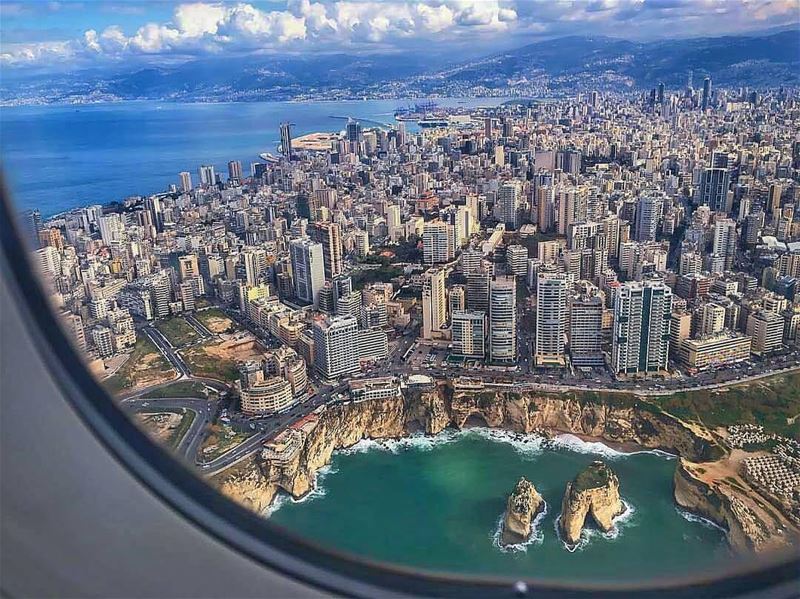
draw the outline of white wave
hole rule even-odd
[[[501,543],[504,515],[506,514],[501,514],[494,532],[491,537],[494,546],[504,553],[513,552],[527,552],[529,546],[534,544],[541,545],[544,539],[544,532],[541,524],[548,511],[546,502],[543,502],[543,510],[537,514],[531,524],[531,535],[527,540],[521,543],[504,545]]]
[[[598,455],[602,456],[607,459],[619,459],[634,455],[649,454],[656,455],[669,459],[676,459],[675,455],[658,449],[642,450],[627,452],[621,451],[613,448],[600,441],[586,441],[572,434],[564,433],[555,437],[551,442],[554,447],[557,447],[578,453]]]
[[[529,434],[512,432],[507,430],[484,427],[476,427],[463,430],[462,435],[474,435],[479,436],[489,441],[503,443],[510,445],[520,454],[524,457],[530,458],[541,455],[548,441],[545,437],[537,434]]]
[[[609,531],[605,532],[595,528],[584,527],[581,532],[579,540],[575,545],[571,545],[564,540],[561,534],[560,528],[561,514],[554,520],[554,526],[557,537],[561,540],[562,544],[569,552],[582,551],[588,546],[594,538],[601,537],[607,540],[612,541],[618,538],[624,529],[634,524],[633,517],[636,511],[632,504],[623,499],[620,499],[625,508],[622,513],[612,519],[612,527]]]
[[[299,504],[314,500],[325,496],[327,492],[323,484],[324,481],[327,476],[339,472],[336,468],[329,464],[321,468],[315,473],[311,490],[300,498],[295,498],[289,494],[283,491],[279,491],[274,498],[272,502],[264,512],[264,516],[268,518],[282,507],[288,503]]]
[[[395,454],[414,449],[428,452],[438,446],[452,442],[459,437],[460,431],[448,429],[436,435],[427,435],[423,433],[414,433],[406,437],[395,439],[383,439],[379,440],[367,439],[362,439],[352,446],[335,452],[344,455],[350,455],[360,453],[366,453],[373,450],[387,451]]]
[[[700,524],[705,527],[711,529],[715,529],[724,533],[728,532],[723,527],[709,519],[676,506],[676,510],[682,518],[690,522]]]

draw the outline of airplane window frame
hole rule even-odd
[[[318,545],[314,541],[271,523],[225,497],[149,437],[130,420],[89,372],[62,330],[33,270],[28,250],[17,226],[17,213],[0,172],[0,265],[13,297],[25,319],[25,325],[48,364],[64,396],[92,434],[131,475],[180,515],[219,542],[265,566],[321,590],[347,596],[375,597],[376,593],[420,596],[583,597],[599,593],[609,597],[691,597],[701,592],[705,596],[782,596],[783,590],[789,595],[800,574],[800,555],[775,555],[762,561],[755,559],[736,561],[736,566],[682,579],[656,579],[636,583],[570,584],[566,581],[553,582],[530,579],[523,581],[497,577],[476,577],[421,571],[408,567],[378,562]]]

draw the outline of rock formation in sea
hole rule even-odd
[[[298,498],[313,490],[316,472],[329,462],[334,451],[350,447],[363,439],[397,439],[419,431],[433,436],[448,427],[462,428],[477,424],[522,433],[530,433],[544,430],[556,433],[571,433],[617,442],[631,442],[646,448],[656,448],[675,453],[694,463],[709,463],[724,457],[724,453],[711,435],[645,403],[629,397],[593,401],[590,395],[499,391],[460,391],[445,383],[432,388],[404,390],[402,396],[351,403],[330,404],[319,413],[314,424],[303,431],[295,450],[279,459],[257,454],[213,476],[211,482],[226,495],[249,508],[262,514],[280,490]],[[679,504],[705,515],[704,501],[719,501],[710,496],[700,502],[676,472],[676,499]],[[733,528],[708,513],[708,517],[726,528],[732,546],[760,549],[770,543],[740,542]],[[784,544],[785,535],[776,535],[777,527],[771,526],[765,534],[779,545]],[[757,538],[756,528],[748,526],[742,534]],[[717,487],[710,489],[711,496],[717,492]]]
[[[580,538],[581,532],[586,524],[586,518],[589,514],[600,529],[608,533],[613,527],[613,519],[623,513],[625,509],[619,494],[619,482],[615,473],[603,461],[595,461],[582,471],[567,485],[563,499],[560,520],[560,530],[565,541],[571,545],[577,544]]]
[[[518,482],[508,498],[506,511],[504,515],[500,542],[503,546],[522,543],[528,540],[532,533],[532,524],[534,519],[544,508],[544,501],[531,482],[522,477]]]

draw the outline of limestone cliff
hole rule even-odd
[[[783,514],[762,497],[743,480],[727,470],[715,467],[720,463],[698,464],[681,459],[676,469],[674,477],[674,495],[676,503],[683,508],[706,518],[724,529],[729,543],[734,550],[761,551],[800,546],[800,530]],[[723,475],[717,475],[717,470],[721,470]]]
[[[231,498],[260,513],[268,506],[280,489],[298,498],[312,490],[317,471],[329,462],[335,450],[350,447],[363,439],[380,439],[399,438],[418,431],[436,435],[448,426],[461,428],[475,424],[486,425],[522,433],[530,433],[544,430],[580,434],[618,442],[632,442],[648,448],[658,448],[675,452],[694,461],[716,459],[719,450],[713,441],[668,415],[659,412],[651,406],[630,401],[610,405],[567,395],[504,392],[454,393],[448,384],[425,390],[405,390],[402,396],[329,406],[319,416],[315,427],[305,435],[299,450],[287,460],[267,460],[252,458],[214,476],[211,482]]]
[[[450,416],[452,423],[459,429],[472,422],[514,431],[528,433],[541,430],[579,434],[603,439],[613,442],[632,442],[647,448],[662,449],[699,461],[719,458],[721,453],[712,438],[690,428],[679,420],[658,410],[651,404],[620,396],[617,405],[576,398],[572,395],[502,392],[486,392],[474,394],[456,392],[451,399]]]
[[[518,482],[508,499],[507,506],[503,521],[501,540],[502,545],[518,544],[528,540],[532,532],[532,520],[544,509],[544,502],[532,483],[522,477]]]
[[[613,519],[625,511],[625,507],[620,498],[618,478],[608,466],[600,461],[595,461],[568,483],[564,495],[560,520],[560,527],[564,540],[571,545],[575,545],[579,540],[587,515],[591,516],[600,529],[607,533],[613,526]]]

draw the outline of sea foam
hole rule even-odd
[[[494,546],[504,553],[526,552],[531,545],[542,545],[544,538],[544,531],[541,525],[548,512],[548,508],[547,503],[543,501],[543,507],[542,511],[538,513],[532,522],[531,529],[531,534],[528,540],[521,543],[504,545],[501,543],[503,524],[505,513],[501,514],[494,532],[491,537]]]
[[[718,530],[724,533],[728,532],[724,528],[711,520],[702,516],[693,513],[676,506],[676,510],[681,517],[690,522],[694,523],[698,523],[707,528]]]
[[[621,500],[626,510],[621,514],[615,517],[612,521],[612,527],[608,532],[604,532],[598,529],[585,527],[582,529],[580,537],[577,543],[573,546],[568,544],[561,535],[560,526],[561,514],[555,519],[554,524],[555,531],[557,536],[561,541],[565,549],[570,552],[581,551],[588,547],[594,538],[599,537],[612,541],[618,538],[624,529],[635,524],[634,516],[636,511],[633,505],[622,498]]]
[[[565,433],[557,436],[551,441],[552,446],[568,450],[577,453],[599,455],[607,459],[612,460],[623,458],[633,455],[638,455],[647,454],[656,455],[668,459],[676,459],[674,454],[657,449],[640,450],[628,452],[621,451],[613,448],[600,441],[586,441],[572,434]]]

